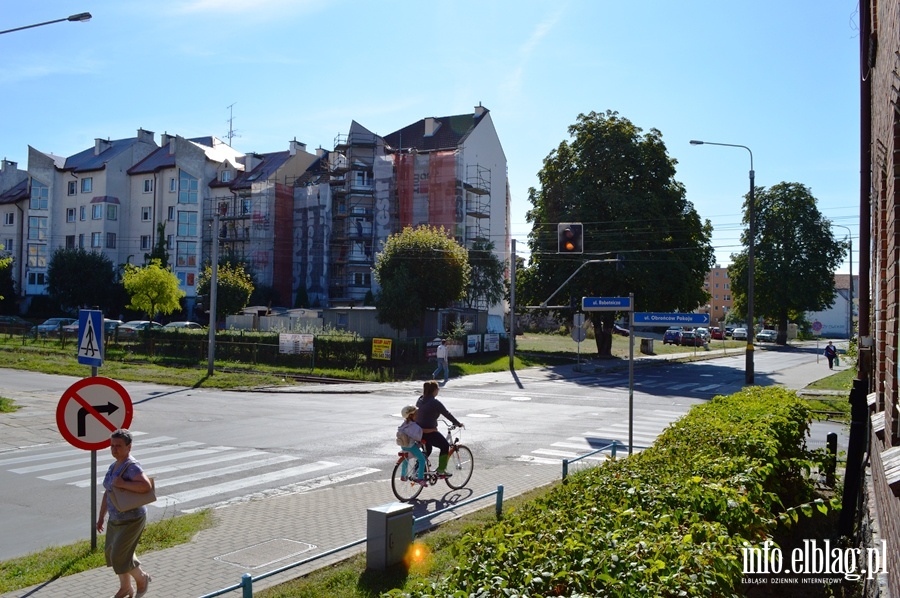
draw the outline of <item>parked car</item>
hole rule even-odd
[[[78,320],[77,319],[60,317],[61,318],[49,318],[34,328],[34,333],[39,336],[54,336],[59,335],[62,328]]]
[[[171,322],[164,325],[162,329],[182,329],[197,330],[201,330],[205,328],[204,326],[196,322],[188,321],[177,321],[175,322]]]
[[[703,338],[704,342],[708,342],[710,339],[710,333],[708,329],[704,327],[699,327],[694,330],[695,335],[699,335]]]
[[[104,318],[103,323],[105,335],[110,335],[114,333],[117,327],[124,323],[120,320],[110,319]],[[68,334],[77,334],[79,327],[79,321],[77,320],[71,324],[65,326],[61,329]]]
[[[162,325],[156,322],[135,320],[127,322],[118,326],[117,331],[117,336],[119,340],[128,339],[134,339],[138,338],[140,332],[144,331],[149,327],[152,329],[161,329]]]
[[[733,332],[735,328],[734,326],[726,326],[725,329],[725,336],[728,338],[733,338]]]
[[[629,336],[629,331],[628,329],[617,324],[614,324],[612,330],[613,334],[617,334],[623,336]]]
[[[687,346],[702,346],[706,343],[703,337],[694,331],[684,331],[681,336],[680,345]]]
[[[747,340],[747,330],[744,328],[735,328],[732,333],[732,340]]]
[[[762,342],[775,342],[777,338],[777,333],[775,330],[765,329],[756,334],[756,340]]]
[[[31,330],[34,326],[34,324],[16,315],[0,315],[0,329],[10,332],[15,331],[21,332]]]
[[[681,340],[683,332],[683,329],[680,327],[671,327],[666,330],[663,337],[663,341],[664,345],[669,344],[677,345],[681,344]]]
[[[725,331],[718,327],[711,327],[710,330],[710,335],[712,339],[719,340],[724,340],[725,336]]]

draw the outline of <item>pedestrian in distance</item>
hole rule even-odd
[[[442,415],[448,419],[455,425],[461,428],[466,427],[456,419],[436,397],[439,391],[439,385],[434,379],[423,384],[423,395],[417,400],[415,420],[423,430],[423,438],[426,443],[426,457],[430,457],[433,446],[438,446],[440,453],[436,474],[443,479],[452,476],[446,470],[449,459],[449,444],[446,437],[442,435],[438,429],[438,417]]]
[[[824,350],[824,354],[828,361],[829,369],[833,369],[835,359],[837,355],[837,352],[835,347],[831,341],[829,341]]]
[[[431,377],[436,380],[438,378],[438,374],[443,370],[444,377],[443,381],[445,385],[448,380],[449,374],[449,369],[448,352],[446,343],[446,339],[442,339],[440,345],[436,348],[437,367]]]
[[[99,514],[96,526],[98,532],[102,532],[107,514],[109,518],[104,550],[106,565],[112,568],[119,578],[120,587],[113,598],[142,598],[148,591],[151,576],[141,569],[140,562],[134,554],[146,524],[147,510],[145,505],[123,512],[118,511],[110,498],[113,487],[140,493],[146,493],[152,490],[151,482],[138,462],[131,455],[132,435],[128,429],[120,429],[112,432],[110,448],[114,461],[110,466],[103,481],[105,491],[101,500]]]
[[[423,430],[415,420],[417,408],[411,405],[407,405],[401,411],[401,415],[404,420],[397,430],[397,444],[401,446],[403,451],[411,453],[417,459],[417,470],[414,481],[421,485],[425,485],[425,460],[426,458],[418,444],[422,440],[423,434]],[[401,467],[401,480],[407,480],[407,460],[404,460]]]

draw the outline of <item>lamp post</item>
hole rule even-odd
[[[844,228],[848,233],[849,263],[848,308],[848,342],[853,338],[853,328],[852,324],[853,320],[853,278],[852,245],[852,234],[850,228],[846,226],[832,223],[828,223],[832,226]]]
[[[85,22],[90,20],[93,16],[88,12],[84,12],[71,15],[68,17],[19,27],[0,31],[0,34],[4,34],[31,28],[33,28],[56,23],[69,21],[72,22]]]
[[[754,385],[754,356],[753,358],[755,332],[754,313],[754,283],[755,267],[754,256],[755,234],[755,174],[753,164],[753,154],[749,147],[743,145],[711,142],[696,140],[691,140],[690,145],[710,145],[741,148],[747,150],[750,155],[750,165],[749,178],[750,186],[748,210],[748,272],[747,295],[747,339],[745,373],[745,384]]]

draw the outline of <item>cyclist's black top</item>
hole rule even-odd
[[[429,428],[436,429],[438,417],[442,415],[449,419],[455,426],[461,426],[460,422],[456,419],[436,397],[430,397],[420,396],[416,404],[417,409],[415,419],[416,423],[423,428]]]

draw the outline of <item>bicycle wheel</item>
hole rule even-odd
[[[408,502],[413,500],[421,493],[423,486],[415,482],[410,478],[414,477],[417,471],[417,460],[411,456],[405,460],[408,476],[405,481],[401,479],[401,474],[403,461],[399,461],[393,469],[391,483],[393,493],[397,499],[404,502]]]
[[[448,471],[454,475],[446,479],[447,485],[454,489],[459,489],[464,487],[471,478],[474,467],[474,459],[471,450],[467,447],[463,445],[457,445],[456,447],[452,447],[453,453],[449,456]]]

